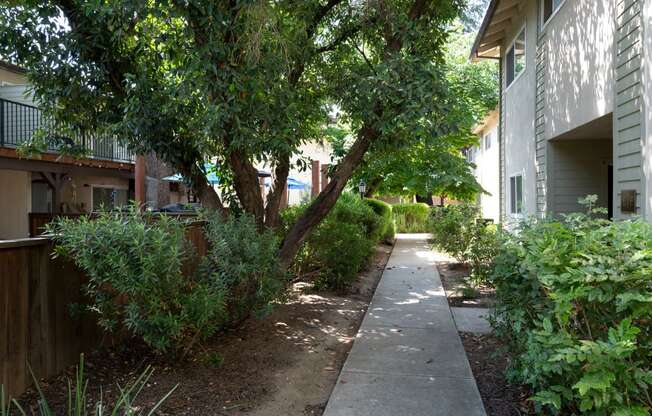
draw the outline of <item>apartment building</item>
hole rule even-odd
[[[610,216],[617,219],[640,216],[652,221],[652,54],[652,0],[491,0],[471,53],[471,59],[495,59],[500,61],[500,113],[498,126],[500,215],[504,220],[531,215],[556,215],[580,210],[577,199],[590,193],[598,195],[600,205],[608,209]]]

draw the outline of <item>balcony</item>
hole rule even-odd
[[[135,157],[126,147],[118,142],[115,137],[76,133],[71,138],[67,132],[51,120],[47,119],[39,108],[29,105],[0,98],[0,147],[15,148],[31,139],[35,132],[39,129],[43,129],[49,135],[55,137],[64,142],[69,146],[75,146],[85,150],[86,157],[92,159],[128,163],[134,163]],[[47,152],[57,153],[57,146],[51,146]]]

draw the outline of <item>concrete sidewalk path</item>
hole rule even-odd
[[[437,254],[429,250],[427,234],[399,234],[389,261],[326,408],[324,416],[486,416],[480,396],[446,299],[435,265]]]

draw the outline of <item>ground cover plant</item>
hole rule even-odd
[[[176,385],[150,408],[144,408],[134,404],[141,392],[147,387],[154,370],[149,366],[133,381],[122,387],[118,386],[120,394],[113,400],[104,400],[101,396],[96,402],[89,402],[88,392],[89,382],[85,374],[84,361],[84,355],[82,354],[78,365],[75,370],[74,380],[67,379],[67,411],[63,414],[54,412],[40,387],[38,380],[34,380],[39,399],[35,407],[24,407],[17,400],[6,397],[4,390],[0,384],[0,416],[54,416],[58,413],[62,416],[129,416],[154,415],[157,411],[176,389]]]
[[[397,232],[406,233],[420,233],[427,232],[427,228],[428,218],[430,214],[430,207],[424,203],[406,203],[402,204],[394,204],[392,207]]]
[[[593,196],[582,201],[587,205],[587,213],[570,214],[559,220],[526,221],[516,231],[507,237],[496,260],[490,279],[496,288],[497,302],[493,325],[498,336],[505,341],[514,358],[508,374],[512,381],[525,384],[535,392],[532,398],[540,410],[553,414],[622,415],[649,415],[652,410],[650,391],[652,384],[652,335],[649,324],[652,317],[652,227],[643,220],[607,222],[601,209],[592,208],[597,198]]]

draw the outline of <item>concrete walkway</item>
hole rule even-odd
[[[328,403],[324,416],[486,416],[482,402],[435,267],[436,254],[429,250],[426,234],[399,234],[393,251],[363,322]]]

